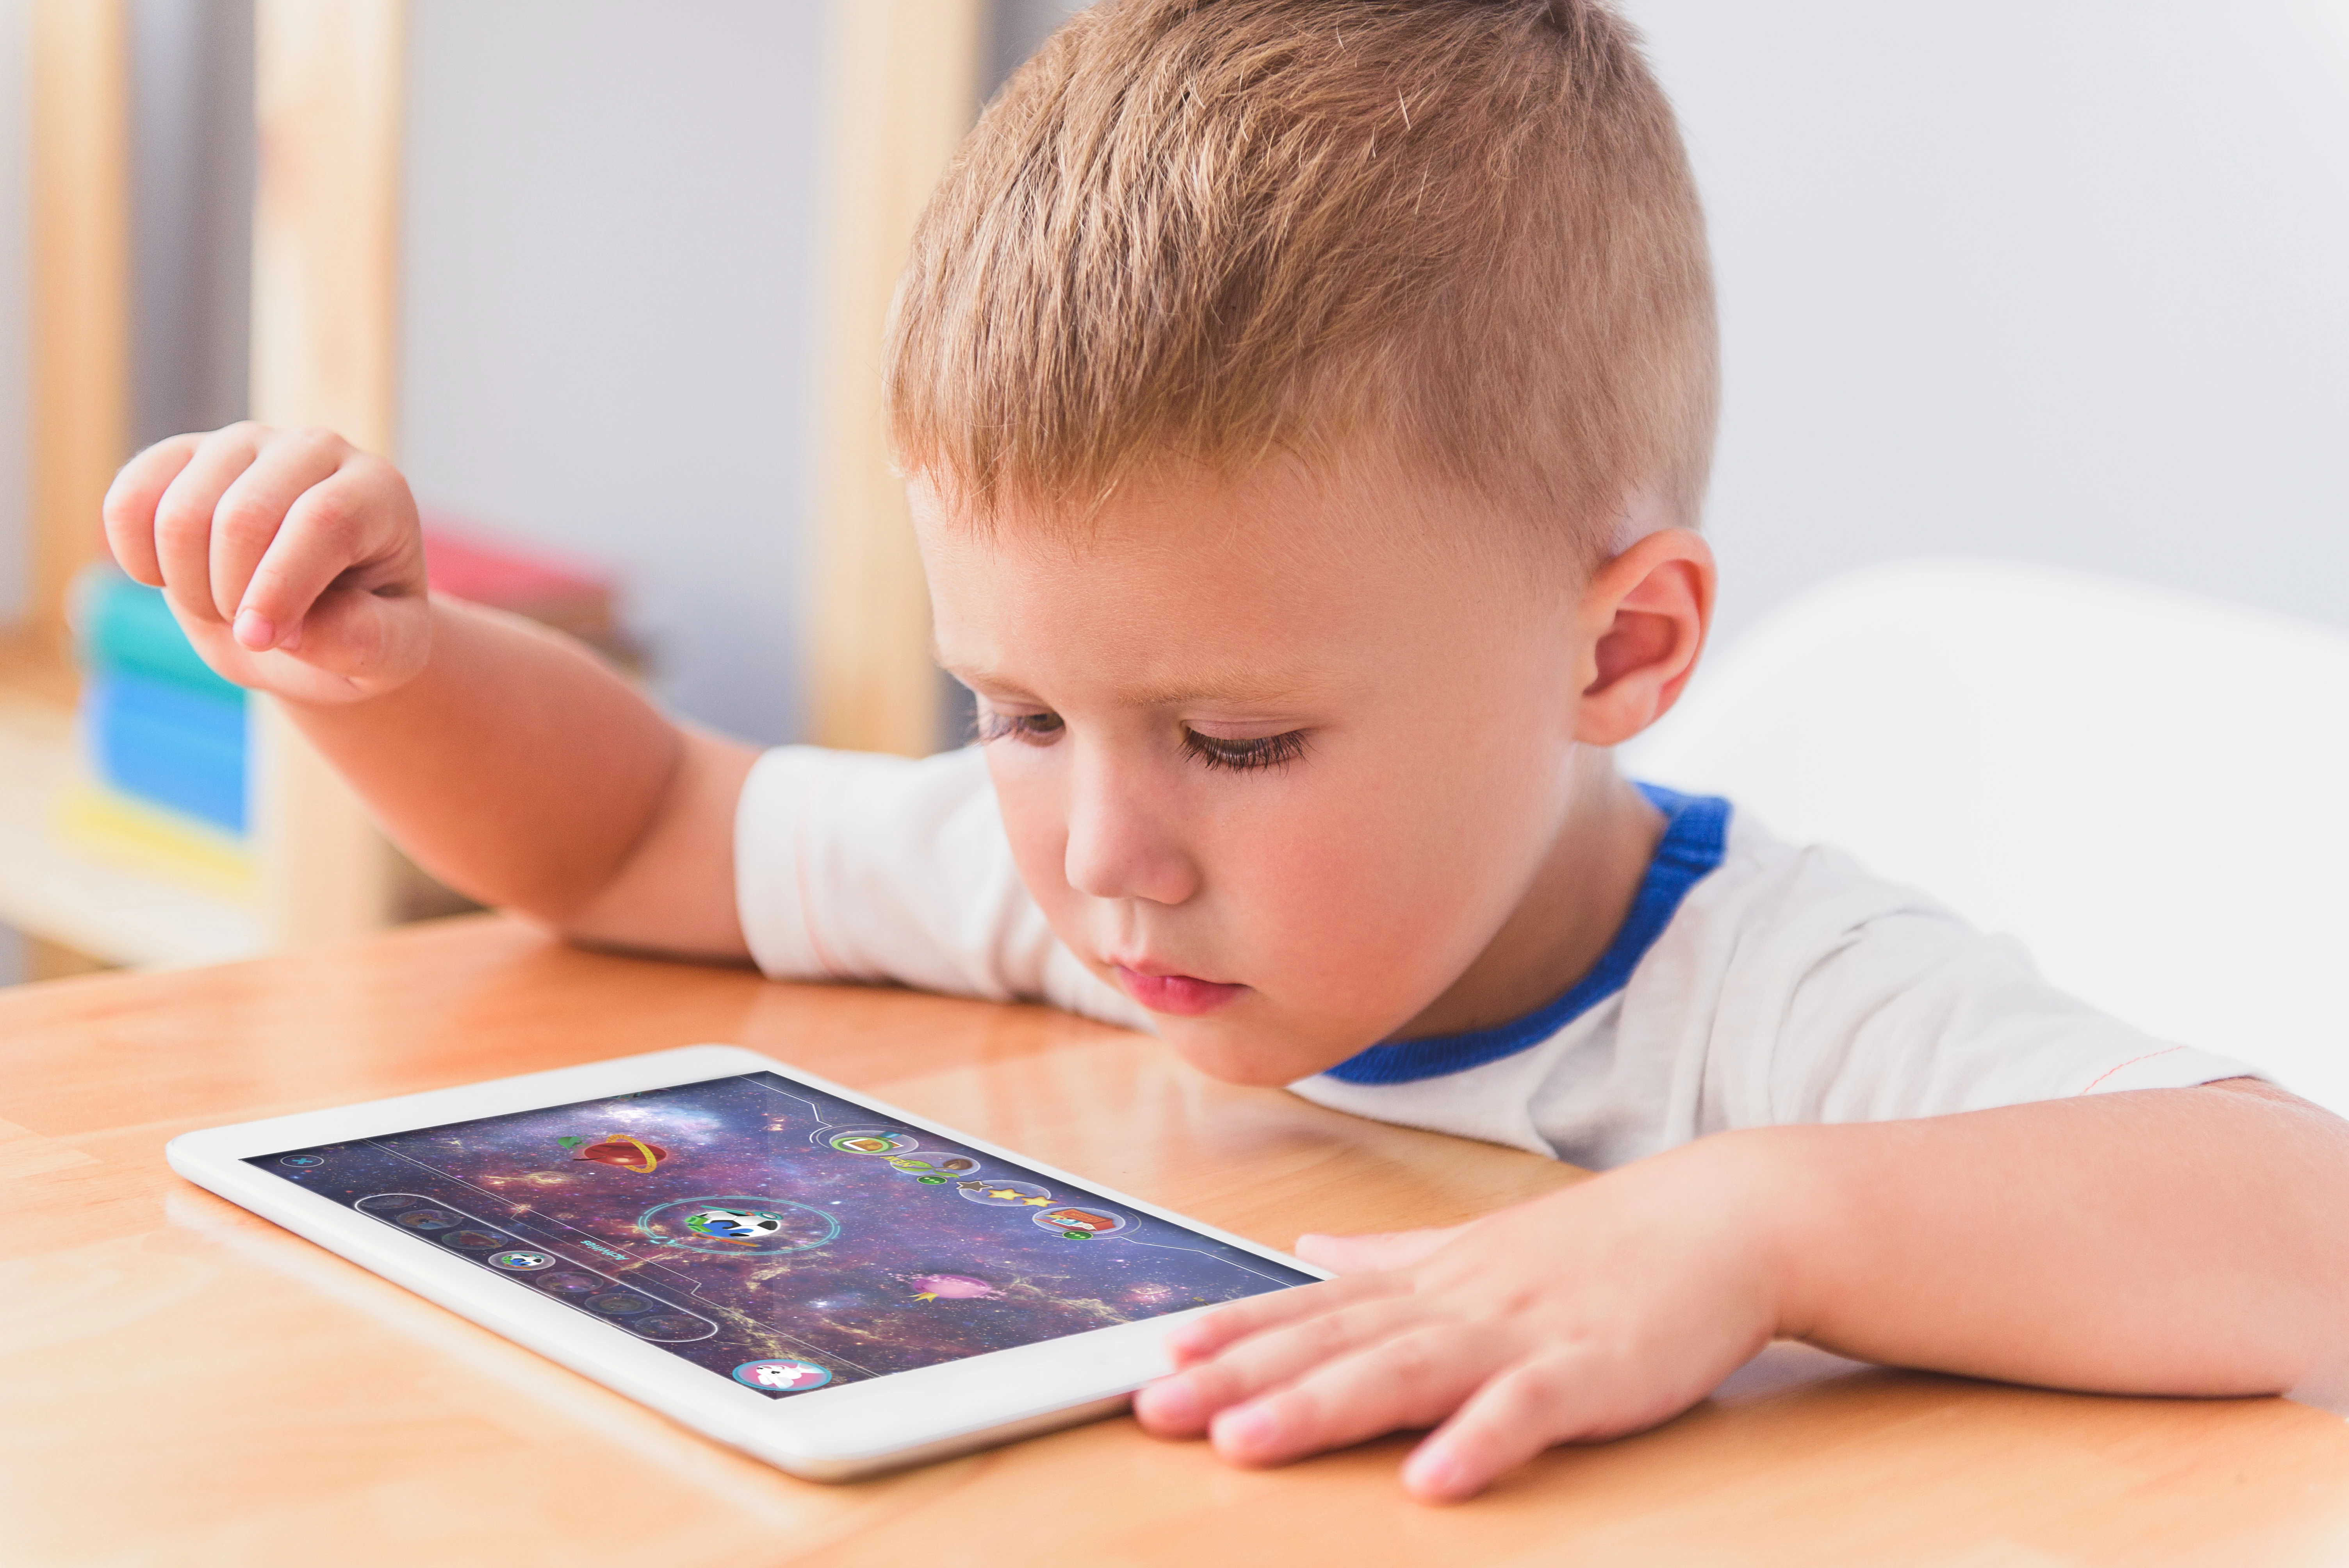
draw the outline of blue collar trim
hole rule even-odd
[[[1689,796],[1641,783],[1637,788],[1667,817],[1667,825],[1630,909],[1612,942],[1592,968],[1563,995],[1531,1014],[1488,1029],[1375,1045],[1326,1070],[1325,1077],[1357,1085],[1390,1085],[1418,1081],[1477,1068],[1533,1047],[1624,988],[1636,967],[1671,919],[1691,887],[1719,866],[1724,854],[1731,804],[1721,798]]]

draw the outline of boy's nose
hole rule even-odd
[[[1102,899],[1139,899],[1164,904],[1179,904],[1192,896],[1200,885],[1198,869],[1165,803],[1159,800],[1143,770],[1120,767],[1112,758],[1095,757],[1076,759],[1068,797],[1064,875],[1071,889]]]

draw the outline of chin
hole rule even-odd
[[[1353,1054],[1350,1050],[1318,1051],[1301,1042],[1255,1031],[1219,1027],[1193,1021],[1162,1017],[1155,1020],[1158,1033],[1189,1066],[1217,1080],[1249,1087],[1282,1087],[1321,1071]]]

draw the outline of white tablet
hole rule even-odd
[[[1297,1261],[953,1131],[735,1047],[698,1046],[409,1097],[189,1133],[168,1145],[170,1165],[192,1181],[708,1435],[805,1478],[843,1480],[1073,1424],[1121,1408],[1133,1390],[1170,1369],[1161,1344],[1171,1326],[1216,1305],[1322,1278]]]

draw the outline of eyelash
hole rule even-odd
[[[1300,730],[1246,740],[1226,740],[1185,729],[1182,745],[1186,752],[1210,769],[1245,771],[1282,768],[1302,757],[1307,748],[1306,735]]]
[[[1057,715],[1050,713],[1024,714],[1001,714],[982,707],[974,716],[973,727],[977,739],[984,745],[1006,738],[1017,738],[1030,744],[1049,744],[1061,731],[1061,722]]]
[[[1306,733],[1295,731],[1245,740],[1224,739],[1185,729],[1182,745],[1186,753],[1211,769],[1247,771],[1281,768],[1302,758],[1307,748]],[[1060,735],[1064,725],[1056,714],[1008,714],[981,710],[974,718],[974,732],[982,745],[1009,738],[1034,745],[1048,745]]]

